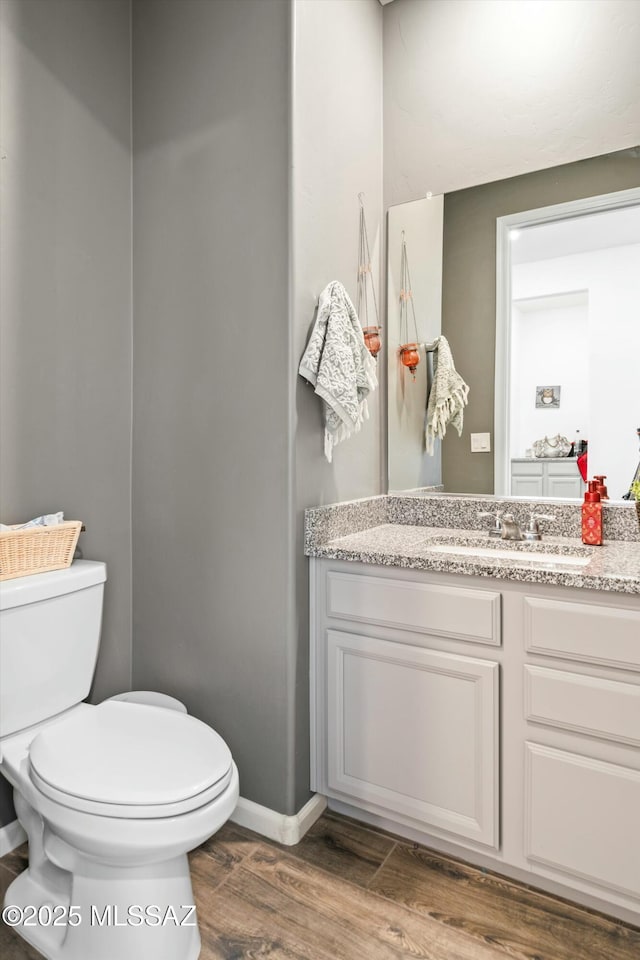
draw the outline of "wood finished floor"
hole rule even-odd
[[[200,960],[477,960],[640,960],[640,930],[525,887],[327,812],[296,847],[282,847],[231,823],[191,855],[192,876],[203,944]],[[0,959],[5,960],[37,960],[41,956],[4,925],[0,929]],[[23,848],[0,859],[0,899],[14,876],[26,866],[26,854]]]

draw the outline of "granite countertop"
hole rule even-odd
[[[489,538],[486,532],[467,528],[435,527],[402,523],[380,523],[357,531],[333,537],[322,542],[307,540],[306,554],[311,556],[424,570],[441,573],[480,576],[542,584],[550,584],[640,595],[640,543],[631,541],[611,541],[597,547],[586,547],[577,538],[545,536],[541,542],[504,541]],[[509,550],[509,557],[478,555],[472,553],[477,548],[486,554],[496,550]],[[531,560],[531,553],[558,554],[545,562]],[[460,545],[466,552],[462,554],[439,552],[444,544],[448,550]],[[575,557],[587,559],[584,565],[575,565]]]

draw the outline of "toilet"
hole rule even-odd
[[[80,560],[67,569],[3,582],[0,586],[0,772],[13,784],[16,813],[29,839],[29,866],[9,885],[4,905],[15,907],[10,921],[17,931],[49,960],[197,960],[200,944],[187,853],[218,830],[232,814],[238,800],[238,772],[226,743],[212,728],[188,714],[179,700],[149,691],[123,694],[95,706],[82,702],[89,692],[98,655],[106,567],[103,563]]]

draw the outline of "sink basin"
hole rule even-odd
[[[483,540],[475,538],[434,537],[425,544],[430,552],[482,559],[507,559],[517,563],[523,562],[544,565],[557,565],[586,566],[594,556],[589,549],[578,546],[535,542],[531,543],[525,541]]]

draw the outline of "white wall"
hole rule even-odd
[[[384,7],[385,141],[385,201],[389,205],[424,196],[426,192],[441,193],[578,160],[635,145],[640,127],[640,4],[631,0],[435,0],[396,0]]]
[[[583,289],[587,291],[589,307],[589,326],[587,367],[589,382],[589,475],[606,474],[610,498],[618,499],[627,491],[638,461],[636,432],[639,418],[638,393],[638,358],[640,354],[640,326],[636,320],[640,298],[640,243],[515,266],[511,275],[514,299],[536,297]]]
[[[579,429],[581,438],[586,439],[590,436],[588,362],[588,308],[585,296],[583,305],[559,306],[547,306],[541,301],[528,302],[526,307],[513,304],[511,327],[511,367],[512,373],[510,458],[523,457],[534,441],[559,434],[573,441]],[[536,386],[557,385],[561,387],[559,408],[536,408]]]

